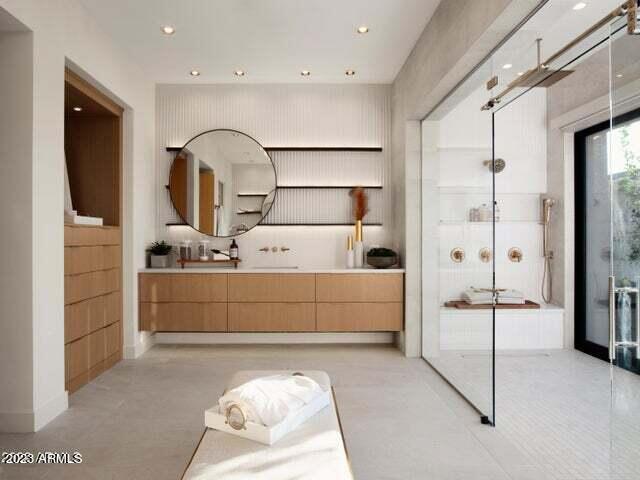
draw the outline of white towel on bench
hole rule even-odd
[[[274,375],[254,379],[227,392],[220,398],[218,403],[221,412],[225,412],[233,404],[238,405],[242,410],[247,420],[267,426],[276,425],[286,418],[290,413],[299,409],[308,404],[323,392],[318,383],[309,377],[298,375]]]

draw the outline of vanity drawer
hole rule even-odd
[[[140,303],[140,329],[144,331],[177,332],[227,332],[227,303],[147,303]]]
[[[227,302],[227,274],[192,274],[140,274],[140,302]]]
[[[315,302],[315,274],[290,274],[229,274],[229,302]]]
[[[347,332],[370,331],[401,331],[403,324],[403,304],[399,302],[391,302],[389,303],[320,303],[316,304],[317,326],[318,331],[332,332],[341,331]]]
[[[315,331],[316,327],[315,312],[315,303],[229,303],[229,331],[236,332],[302,332]]]
[[[318,274],[316,278],[316,302],[403,302],[403,274]]]

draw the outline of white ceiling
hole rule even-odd
[[[106,31],[139,62],[156,83],[276,83],[310,82],[391,83],[394,79],[441,0],[119,0],[81,0],[89,12]],[[162,25],[171,25],[177,30],[171,37],[161,33]],[[359,25],[367,25],[371,30],[365,35],[355,33]],[[239,68],[247,72],[244,77],[237,77],[232,73]],[[193,68],[201,71],[201,77],[191,77],[189,73]],[[344,71],[348,69],[356,70],[356,76],[346,77]],[[301,77],[300,70],[311,70],[311,77]]]

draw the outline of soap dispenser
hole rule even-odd
[[[239,258],[239,251],[238,246],[235,240],[236,239],[232,239],[232,242],[229,249],[229,258],[232,260],[238,260]]]

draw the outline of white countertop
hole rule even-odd
[[[312,268],[308,267],[298,268],[261,268],[239,267],[236,269],[232,267],[185,267],[184,269],[179,267],[173,267],[171,268],[147,268],[139,269],[139,273],[213,273],[236,274],[250,273],[254,274],[259,273],[265,274],[278,273],[287,273],[291,274],[302,273],[320,273],[343,274],[356,274],[360,273],[373,274],[381,274],[404,273],[406,269],[402,268],[376,269],[372,268],[346,269],[348,268]]]

